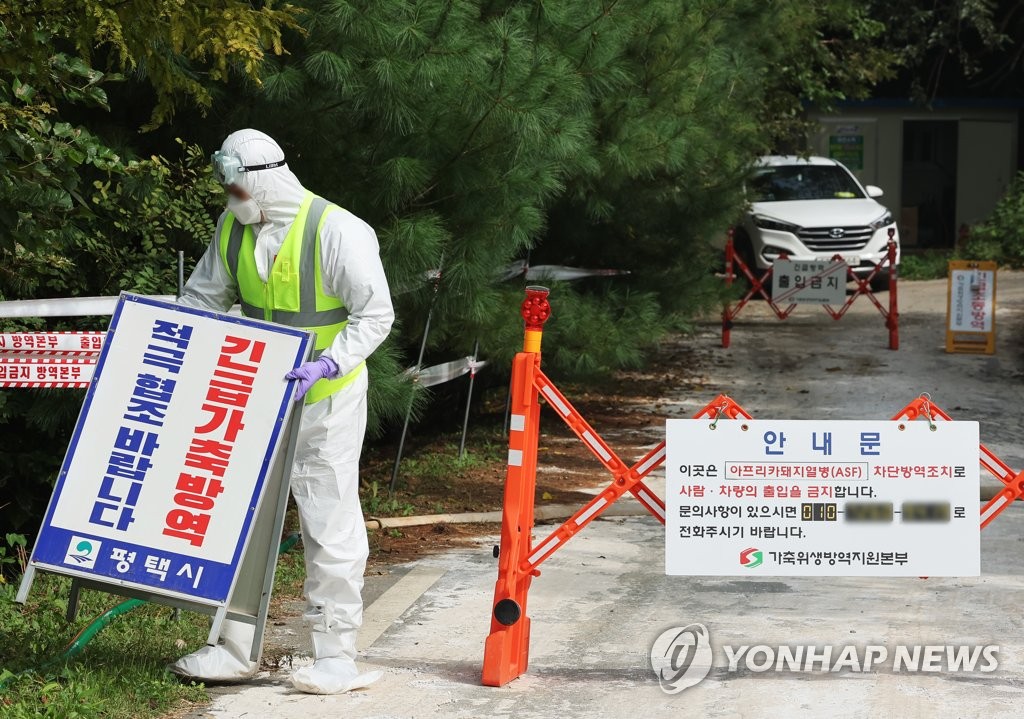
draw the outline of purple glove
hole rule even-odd
[[[299,380],[294,398],[296,402],[302,401],[306,394],[317,380],[334,377],[339,372],[339,367],[333,360],[326,356],[321,356],[315,361],[307,362],[292,370],[285,375],[285,380]]]

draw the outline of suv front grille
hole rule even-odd
[[[836,252],[861,250],[865,247],[872,236],[874,231],[869,227],[860,226],[858,227],[838,227],[801,228],[797,234],[798,238],[811,250],[817,252]],[[842,230],[843,234],[840,238],[832,236],[836,230]]]

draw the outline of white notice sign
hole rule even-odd
[[[847,264],[843,261],[800,261],[780,259],[773,262],[772,281],[772,299],[778,304],[816,304],[843,305],[846,300]]]
[[[977,576],[980,571],[979,476],[979,431],[977,422],[938,422],[932,432],[927,422],[722,420],[715,424],[705,420],[667,420],[666,499],[666,574],[679,575],[793,576]]]
[[[991,332],[994,306],[993,293],[994,283],[994,270],[970,269],[956,269],[951,271],[951,286],[949,330],[953,332]]]

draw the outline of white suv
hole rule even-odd
[[[829,259],[838,253],[862,278],[886,257],[890,228],[896,231],[897,267],[899,263],[899,236],[892,214],[874,198],[882,196],[882,189],[871,185],[862,186],[849,170],[839,162],[824,157],[766,156],[759,159],[745,188],[750,208],[735,233],[735,249],[755,274],[760,275],[784,252],[794,260]],[[872,282],[873,289],[887,289],[889,274],[887,267]]]

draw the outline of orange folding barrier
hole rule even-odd
[[[490,686],[501,686],[525,673],[529,662],[530,619],[527,614],[528,591],[534,578],[540,576],[539,566],[628,491],[661,523],[665,522],[665,503],[645,484],[644,479],[665,461],[666,447],[664,440],[633,465],[626,464],[579,413],[540,368],[543,326],[551,314],[546,287],[528,287],[521,311],[526,324],[523,350],[513,359],[508,463],[505,486],[500,544],[497,548],[498,568],[489,633],[485,645],[481,683]],[[541,541],[533,543],[534,515],[541,397],[554,410],[612,475],[612,481],[597,495]],[[1006,486],[980,510],[980,528],[984,528],[1013,501],[1024,496],[1024,472],[1015,472],[984,445],[980,445],[980,463]],[[951,417],[922,395],[893,416],[892,421],[951,421]],[[694,419],[750,419],[754,418],[727,395],[719,395],[694,415]]]
[[[527,612],[527,595],[533,578],[540,575],[539,565],[628,491],[663,524],[665,520],[665,507],[661,499],[644,484],[643,479],[665,460],[665,442],[661,443],[633,465],[626,464],[604,441],[540,369],[542,330],[550,312],[547,288],[528,287],[521,311],[526,323],[523,351],[516,355],[512,366],[510,433],[497,580],[495,588],[490,633],[486,640],[482,677],[483,685],[501,686],[524,673],[528,666],[530,622]],[[612,475],[612,482],[593,499],[536,545],[532,541],[541,395]],[[696,413],[695,418],[752,418],[741,407],[723,394]]]
[[[980,513],[980,528],[984,529],[988,524],[1014,501],[1024,496],[1024,471],[1016,472],[1012,469],[985,445],[980,444],[980,465],[1006,486],[983,506]],[[914,400],[893,417],[893,421],[912,420],[923,417],[930,422],[938,421],[952,421],[952,417],[931,402],[926,394]]]

